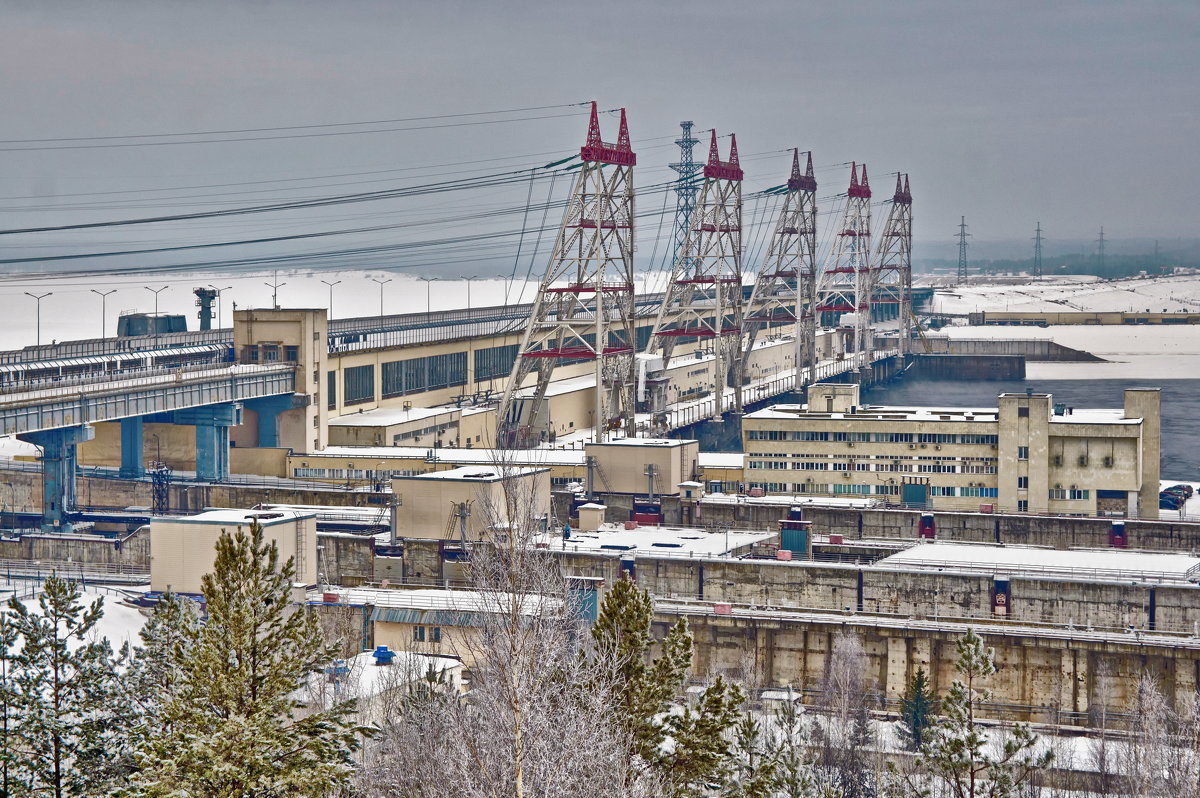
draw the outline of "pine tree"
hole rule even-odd
[[[1025,724],[1015,724],[1004,740],[998,755],[988,752],[988,739],[975,717],[977,706],[991,698],[990,691],[977,687],[977,682],[995,673],[994,653],[971,628],[957,642],[956,670],[963,679],[955,680],[947,696],[942,702],[942,719],[927,731],[927,741],[921,751],[923,763],[929,773],[942,782],[953,798],[1010,798],[1018,794],[1036,770],[1047,768],[1053,758],[1049,752],[1037,756],[1034,751],[1038,739]]]
[[[775,794],[785,798],[813,798],[818,795],[812,765],[808,756],[808,739],[807,728],[799,705],[800,697],[787,687],[786,700],[772,713],[767,740],[767,752],[776,764],[774,784]]]
[[[732,770],[721,798],[772,798],[777,776],[778,764],[770,752],[768,742],[760,723],[751,714],[745,713],[737,724],[734,736],[734,747],[732,753]]]
[[[665,739],[665,732],[658,719],[680,695],[692,661],[692,638],[685,619],[681,619],[669,630],[662,643],[660,656],[648,665],[646,659],[654,640],[651,631],[653,604],[647,591],[640,590],[627,576],[614,585],[605,597],[592,630],[592,637],[600,656],[609,660],[618,700],[618,718],[631,738],[633,752],[646,762],[655,762]]]
[[[10,776],[16,777],[16,737],[15,733],[17,696],[15,690],[12,658],[16,648],[17,636],[15,626],[11,623],[8,611],[4,607],[0,607],[0,795],[6,798],[12,794],[10,787]]]
[[[10,629],[4,633],[14,647],[8,666],[9,699],[5,746],[12,756],[5,771],[6,789],[16,795],[89,796],[104,793],[115,776],[114,765],[122,748],[125,729],[116,684],[117,665],[107,640],[93,640],[91,633],[103,615],[101,598],[84,607],[78,585],[53,576],[45,580],[36,613],[14,598],[8,603]]]
[[[136,745],[144,745],[151,739],[166,732],[162,719],[163,708],[178,694],[186,663],[190,657],[191,645],[198,635],[200,620],[196,604],[190,599],[168,592],[160,597],[146,623],[140,631],[141,645],[128,652],[129,668],[122,683],[134,714],[133,728]]]
[[[295,573],[292,559],[281,565],[275,543],[265,543],[261,527],[254,523],[248,532],[223,533],[218,540],[213,572],[202,579],[202,594],[209,614],[205,625],[188,627],[180,648],[172,648],[173,666],[179,668],[178,676],[166,675],[177,687],[159,714],[161,733],[146,741],[139,751],[141,770],[134,778],[128,794],[142,796],[227,796],[241,798],[289,798],[293,796],[323,796],[347,784],[352,770],[352,755],[359,748],[358,730],[352,725],[353,701],[297,718],[301,703],[294,697],[310,676],[333,659],[332,652],[321,641],[315,617],[289,606],[289,592]]]
[[[659,755],[656,765],[674,795],[679,798],[705,795],[712,787],[724,785],[729,777],[733,756],[729,733],[738,722],[746,697],[739,686],[719,676],[701,694],[695,705],[686,707],[680,712],[672,712],[664,718],[663,726],[672,743]]]
[[[926,673],[923,668],[918,668],[906,689],[901,702],[901,720],[897,726],[898,734],[909,751],[919,751],[925,740],[926,731],[933,722],[933,716],[938,712],[938,702],[934,694]]]

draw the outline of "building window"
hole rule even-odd
[[[344,391],[343,404],[348,405],[374,401],[374,365],[368,365],[345,368],[343,377]]]
[[[426,627],[422,625],[417,625],[413,627],[413,642],[425,642],[426,638]],[[438,639],[440,639],[440,629],[436,627],[434,628],[438,630]]]
[[[1028,500],[1018,500],[1017,505],[1017,512],[1028,512]]]
[[[936,497],[954,497],[956,494],[956,488],[952,486],[930,486],[930,495]]]
[[[1056,488],[1048,490],[1048,498],[1051,500],[1065,500],[1067,497],[1067,493],[1066,489]]]
[[[1018,417],[1028,418],[1030,414],[1029,407],[1018,407]]]
[[[1017,453],[1018,460],[1029,460],[1029,446],[1018,446]]]
[[[329,371],[327,374],[327,396],[328,394],[327,407],[332,410],[336,408],[337,384],[337,371]]]
[[[1022,476],[1017,478],[1017,489],[1028,489],[1028,484],[1029,480],[1027,476]]]
[[[298,362],[299,356],[299,347],[290,345],[285,347],[285,359],[289,362]]]
[[[1089,497],[1089,491],[1087,490],[1076,489],[1071,488],[1068,495],[1069,500],[1087,500]]]
[[[431,627],[431,642],[436,643],[441,643],[441,631],[440,627]]]

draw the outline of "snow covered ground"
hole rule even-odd
[[[1051,278],[1038,283],[1021,285],[972,285],[956,286],[939,290],[932,301],[930,310],[938,313],[963,314],[975,311],[1048,312],[1082,311],[1200,312],[1200,274],[1177,275],[1106,280],[1084,277]]]
[[[954,339],[1049,340],[1105,358],[1105,363],[1027,363],[1028,379],[1113,379],[1138,380],[1189,379],[1200,377],[1200,325],[1173,326],[1153,325],[1057,325],[1048,327],[989,326],[985,327],[951,326],[940,332]],[[1102,281],[1059,280],[1033,285],[958,286],[937,292],[931,308],[938,312],[963,314],[979,310],[1025,312],[1068,311],[1107,311],[1200,312],[1200,275],[1176,275],[1165,277]]]
[[[118,592],[111,592],[106,589],[87,588],[83,592],[80,600],[83,605],[89,605],[96,599],[103,599],[103,616],[93,631],[93,635],[98,639],[106,638],[115,652],[127,642],[132,646],[140,643],[139,633],[147,621],[147,616],[137,609],[120,603],[121,597]],[[8,584],[0,578],[0,599],[8,600],[16,590],[25,605],[34,613],[40,613],[37,596],[28,596],[28,582],[16,580]]]

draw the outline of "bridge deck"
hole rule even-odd
[[[282,365],[233,365],[217,368],[207,367],[151,376],[127,377],[83,385],[49,388],[9,394],[0,401],[0,436],[107,421],[221,403],[292,393],[295,389],[295,366]]]

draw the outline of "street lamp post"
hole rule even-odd
[[[469,276],[463,278],[467,284],[467,291],[466,295],[467,301],[467,310],[471,310],[471,284],[473,280],[481,278],[477,275]]]
[[[329,310],[329,318],[332,319],[333,315],[333,287],[343,281],[340,280],[331,281],[321,280],[322,283],[329,287],[329,300],[328,304]]]
[[[35,299],[37,303],[36,327],[37,331],[37,345],[40,346],[40,308],[41,300],[52,295],[52,292],[48,292],[44,294],[38,295],[28,292],[23,292],[27,295]]]
[[[155,298],[155,302],[154,321],[153,319],[155,337],[157,338],[159,334],[159,321],[158,317],[159,307],[159,294],[170,286],[163,286],[157,289],[146,286],[146,289],[154,294]]]
[[[103,292],[96,289],[91,289],[91,292],[101,296],[102,302],[102,333],[101,338],[105,338],[106,329],[105,325],[106,317],[106,297],[119,289],[111,289]]]
[[[285,283],[280,283],[277,278],[277,270],[273,272],[273,278],[272,282],[264,283],[267,286],[272,288],[272,308],[278,308],[277,293],[278,288],[287,284]]]
[[[380,310],[379,314],[382,318],[384,314],[384,285],[391,282],[391,278],[386,279],[370,278],[371,280],[379,285],[380,293]]]
[[[426,310],[427,316],[431,311],[431,292],[430,294],[431,283],[438,280],[438,278],[419,277],[418,280],[425,282],[427,289],[427,306]]]
[[[221,328],[221,295],[224,290],[230,290],[233,286],[227,286],[222,288],[218,288],[215,286],[210,284],[208,287],[214,290],[217,295],[217,327]]]

